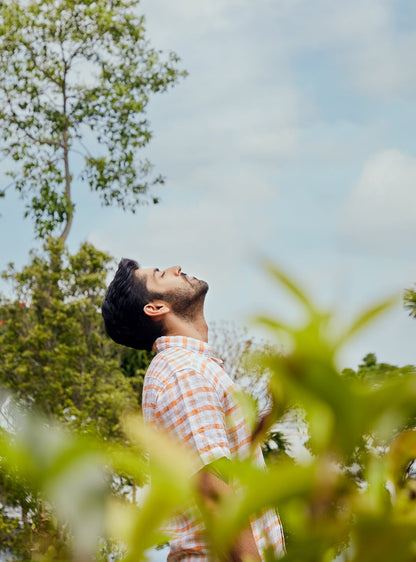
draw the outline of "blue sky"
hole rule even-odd
[[[343,322],[376,300],[399,293],[416,282],[415,240],[416,236],[416,138],[414,134],[416,81],[414,62],[416,47],[416,3],[407,0],[233,0],[142,0],[141,9],[146,16],[149,39],[156,48],[176,51],[190,75],[174,89],[152,100],[149,111],[154,137],[146,153],[167,180],[159,192],[161,205],[142,207],[133,216],[114,209],[101,209],[96,198],[77,185],[77,213],[69,243],[74,250],[84,238],[117,257],[130,256],[149,266],[182,265],[184,271],[206,279],[211,285],[206,311],[208,320],[226,320],[246,323],[257,313],[281,314],[290,319],[295,313],[286,297],[271,284],[259,265],[260,256],[270,258],[296,278],[321,305],[338,309]],[[379,360],[398,364],[415,363],[416,324],[399,305],[353,342],[340,357],[340,366],[355,366],[366,353],[375,352]],[[31,224],[22,220],[22,205],[11,193],[2,204],[0,231],[3,241],[1,266],[12,260],[21,265],[27,261],[28,249],[34,246]]]

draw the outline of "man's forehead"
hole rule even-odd
[[[139,267],[135,272],[136,274],[140,274],[142,273],[146,274],[150,272],[151,274],[157,268],[153,267],[147,266],[145,267]]]
[[[145,268],[140,268],[136,270],[135,269],[135,274],[137,277],[148,278],[149,276],[153,276],[155,271],[156,271],[156,268],[152,267],[143,267]]]
[[[146,285],[150,282],[150,284],[154,278],[155,280],[156,272],[160,270],[159,269],[155,267],[143,267],[145,268],[140,268],[135,271],[135,275],[137,278],[145,281]]]

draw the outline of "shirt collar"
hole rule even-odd
[[[155,342],[152,349],[158,353],[168,348],[179,347],[214,359],[210,346],[206,343],[200,340],[184,336],[160,336]]]

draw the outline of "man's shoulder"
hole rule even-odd
[[[214,376],[215,379],[222,376],[228,377],[220,364],[219,364],[212,358],[188,349],[177,347],[169,347],[159,352],[153,359],[147,371],[146,376],[147,380],[156,379],[163,385],[170,377],[180,373],[192,372],[201,374],[209,377]]]
[[[177,372],[189,369],[194,369],[198,367],[198,358],[190,351],[185,349],[170,347],[159,352],[152,360],[146,373],[146,379],[154,378],[157,379],[162,383],[174,373]]]

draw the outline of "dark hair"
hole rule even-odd
[[[124,258],[120,262],[116,273],[106,292],[102,305],[102,311],[106,332],[115,342],[131,348],[151,350],[154,342],[159,336],[163,335],[163,326],[161,321],[156,321],[146,315],[143,309],[145,305],[153,300],[161,297],[161,295],[150,292],[147,288],[145,279],[134,274],[140,267],[136,261]]]

